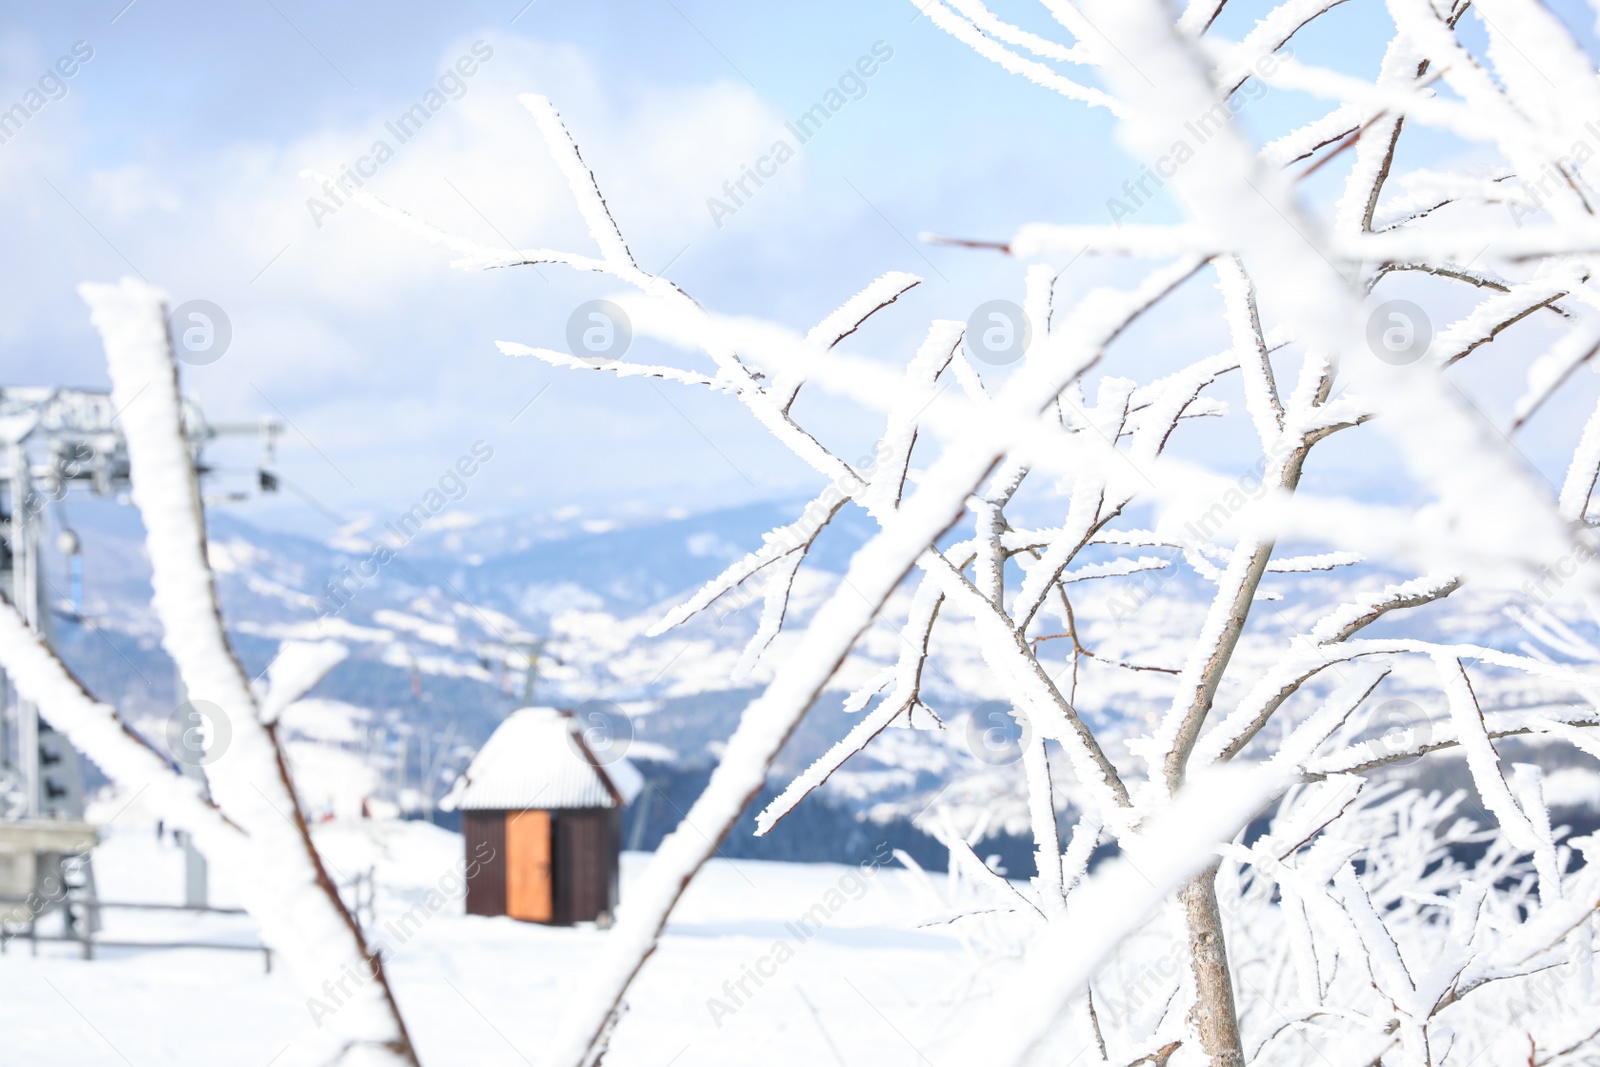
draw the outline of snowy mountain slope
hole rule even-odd
[[[644,635],[668,607],[760,541],[762,532],[787,518],[790,505],[763,505],[592,533],[580,523],[546,524],[514,551],[489,558],[476,551],[476,526],[424,531],[360,584],[349,580],[372,555],[370,543],[346,527],[326,543],[254,527],[217,508],[210,513],[210,553],[233,639],[249,671],[263,671],[283,638],[334,638],[353,652],[316,691],[317,696],[371,710],[363,752],[395,799],[426,807],[419,792],[426,774],[435,796],[524,692],[523,641],[548,637],[538,676],[539,696],[570,707],[590,699],[613,703],[633,717],[635,757],[702,768],[708,766],[767,672],[734,682],[729,676],[742,644],[753,633],[757,604],[697,622],[658,639]],[[53,559],[56,642],[92,689],[121,704],[148,735],[158,737],[176,704],[171,665],[159,647],[139,526],[131,509],[94,503],[74,506],[70,519],[84,541],[84,599],[81,618],[68,609],[63,560]],[[858,543],[860,532],[845,521],[816,547],[817,572],[804,576],[795,602],[799,612],[824,595]],[[780,770],[795,773],[832,743],[851,723],[837,716],[838,693],[832,716],[819,711],[795,739]],[[508,522],[485,523],[490,546],[506,542]],[[343,578],[344,595],[331,601],[328,584]]]
[[[682,1049],[693,1047],[678,1063],[749,1064],[748,1040],[778,1033],[787,1039],[764,1047],[760,1062],[795,1065],[834,1062],[830,1046],[853,1062],[899,1062],[914,1053],[874,1009],[877,1004],[933,1054],[960,1021],[947,1016],[947,999],[977,966],[953,934],[916,924],[936,911],[917,877],[891,863],[871,867],[713,859],[686,897],[640,992],[638,1024],[614,1054],[618,1063],[664,1063]],[[573,975],[595,953],[605,935],[591,926],[563,929],[462,914],[462,839],[426,824],[363,821],[320,827],[317,844],[334,869],[351,874],[373,870],[379,891],[365,929],[388,950],[388,972],[425,1063],[479,1067],[537,1061]],[[197,949],[104,948],[91,964],[79,960],[74,945],[43,945],[36,959],[17,941],[0,971],[0,1022],[6,1033],[7,1062],[75,1065],[271,1063],[278,1067],[304,1062],[297,1040],[315,1033],[319,1007],[338,1008],[339,992],[301,990],[281,966],[264,974],[261,954]],[[181,853],[132,811],[118,816],[95,860],[106,900],[176,902],[182,898]],[[128,941],[182,939],[257,944],[249,918],[111,910],[116,936]],[[789,947],[773,981],[726,991],[783,939]],[[622,866],[622,904],[647,857],[627,852]],[[827,1028],[789,1029],[810,1016],[801,998],[829,1011]],[[231,889],[219,880],[216,900],[228,904]]]
[[[367,709],[361,739],[342,742],[352,759],[369,767],[381,794],[407,807],[426,808],[522,695],[522,641],[548,639],[537,679],[540,699],[568,706],[604,700],[632,718],[634,755],[661,766],[663,804],[641,818],[640,844],[649,847],[687,804],[744,707],[770,676],[769,664],[738,680],[729,676],[754,627],[760,601],[719,616],[713,611],[657,638],[645,634],[667,609],[800,510],[790,501],[617,526],[576,518],[530,517],[428,527],[357,583],[377,530],[340,529],[327,543],[252,526],[223,509],[212,509],[210,549],[234,641],[250,671],[263,671],[285,637],[333,637],[353,650],[314,695]],[[824,801],[883,821],[935,815],[963,834],[1024,835],[1028,821],[1019,766],[981,759],[988,719],[970,727],[969,714],[996,695],[976,654],[969,621],[950,616],[936,632],[923,698],[946,723],[941,731],[889,729],[830,778]],[[1090,722],[1108,729],[1117,762],[1136,764],[1118,739],[1146,728],[1170,698],[1173,675],[1107,665],[1111,661],[1174,670],[1186,636],[1199,627],[1212,585],[1176,554],[1171,567],[1130,577],[1072,585],[1080,642],[1096,656],[1081,658],[1074,680],[1068,639],[1043,642],[1059,684]],[[121,704],[149,735],[158,737],[175,704],[170,663],[159,649],[137,519],[128,507],[74,504],[71,517],[85,545],[83,619],[56,618],[57,641],[94,691]],[[1241,699],[1290,636],[1308,633],[1350,576],[1311,571],[1270,576],[1217,704],[1224,710]],[[847,691],[871,680],[897,658],[903,639],[888,621],[873,627],[786,749],[773,776],[779,788],[844,734],[856,720],[838,710]],[[1535,642],[1507,613],[1506,602],[1463,591],[1452,598],[1447,632],[1438,605],[1379,622],[1368,634],[1406,633],[1518,648]],[[831,589],[868,529],[849,509],[819,543],[797,586],[790,613],[802,621]],[[1445,709],[1425,661],[1400,659],[1373,706],[1441,717]],[[1550,700],[1519,675],[1498,675],[1477,664],[1486,709]],[[1358,564],[1360,583],[1375,589],[1406,577]],[[57,601],[68,593],[62,560],[49,560]],[[768,653],[768,664],[784,657],[794,637],[785,631]],[[1060,633],[1066,620],[1054,604],[1041,632]],[[1356,731],[1395,726],[1376,713]],[[908,594],[892,601],[889,618],[904,617]],[[1131,555],[1109,545],[1097,552],[1108,562]],[[1074,784],[1059,772],[1064,803],[1070,804]],[[330,584],[344,578],[343,593],[330,598]]]

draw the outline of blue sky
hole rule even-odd
[[[1023,221],[1107,222],[1105,202],[1138,167],[1116,147],[1108,118],[1004,73],[937,29],[908,2],[755,5],[697,0],[316,5],[292,0],[229,3],[117,2],[12,6],[0,38],[0,109],[17,101],[81,40],[94,54],[0,151],[0,206],[11,230],[0,266],[0,375],[6,382],[104,385],[103,360],[74,286],[137,272],[181,300],[210,299],[228,311],[235,340],[218,363],[184,369],[184,384],[214,418],[286,417],[281,466],[289,481],[340,515],[384,517],[406,506],[477,440],[496,450],[463,506],[480,515],[577,508],[587,514],[650,513],[812,493],[816,482],[729,399],[670,386],[553,370],[498,355],[497,338],[560,348],[572,307],[616,291],[615,283],[550,267],[474,274],[448,269],[449,256],[352,207],[314,221],[306,201],[320,192],[297,173],[352,163],[478,41],[494,54],[367,185],[376,194],[443,228],[483,242],[588,249],[588,239],[515,93],[545,93],[566,117],[643,266],[662,269],[707,306],[806,327],[882,271],[910,270],[928,282],[860,340],[857,350],[900,363],[933,317],[959,318],[990,297],[1020,299],[1022,266],[998,255],[932,247],[916,239],[924,231],[1004,239]],[[893,50],[864,88],[748,205],[716,226],[705,204],[878,43]],[[1183,295],[1170,318],[1131,337],[1119,371],[1141,379],[1224,341],[1207,280]],[[1383,42],[1351,30],[1380,5],[1352,0],[1296,52],[1304,60],[1367,71]],[[796,410],[846,455],[869,449],[875,424],[861,412],[816,395]],[[245,516],[310,531],[327,524],[299,495],[247,505]],[[1271,93],[1240,119],[1261,134],[1314,110],[1310,102]],[[1117,263],[1075,266],[1066,287],[1076,293],[1129,269]],[[1219,30],[1239,37],[1266,5],[1234,3]],[[1049,33],[1029,5],[1009,5],[1005,13]],[[1176,219],[1177,206],[1160,200],[1139,221]]]

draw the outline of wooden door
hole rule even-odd
[[[551,835],[550,812],[541,810],[509,811],[506,816],[505,838],[506,852],[506,914],[525,921],[550,922],[553,916],[553,899],[551,869]]]

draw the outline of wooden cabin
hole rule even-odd
[[[486,916],[507,915],[520,920],[558,925],[592,921],[608,925],[617,904],[623,811],[644,786],[642,776],[624,757],[602,760],[589,748],[570,713],[545,706],[516,710],[497,728],[441,803],[443,809],[461,811],[467,875],[466,913]]]

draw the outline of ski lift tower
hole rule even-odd
[[[45,387],[0,387],[0,587],[21,615],[49,643],[53,638],[53,609],[70,618],[82,617],[80,544],[60,505],[74,487],[125,501],[130,484],[126,441],[116,423],[117,410],[108,391]],[[93,840],[92,829],[85,824],[82,769],[69,741],[38,718],[37,708],[14,692],[0,671],[0,920],[31,922],[37,915],[19,915],[16,899],[30,895],[52,875],[80,899],[93,900],[93,879],[86,852],[68,841]],[[183,401],[183,421],[191,459],[201,478],[213,472],[203,459],[206,446],[222,435],[253,434],[259,437],[261,451],[254,484],[247,490],[208,495],[206,503],[229,503],[276,490],[275,445],[282,426],[271,420],[247,424],[209,424],[196,403]],[[58,548],[72,569],[70,609],[49,595],[50,585],[41,568],[42,546],[53,504]]]

